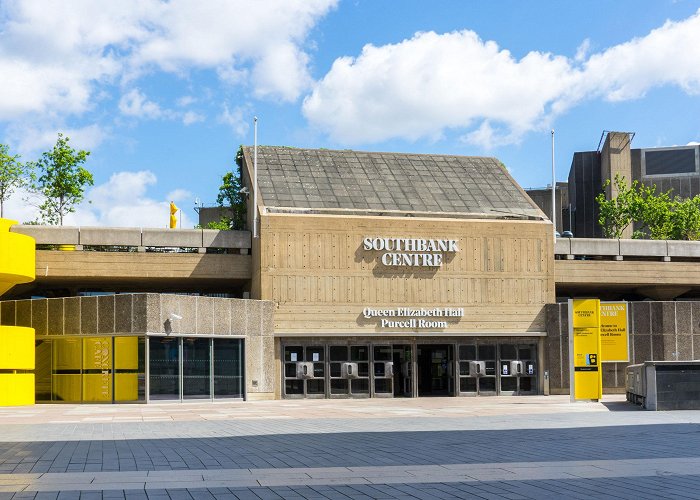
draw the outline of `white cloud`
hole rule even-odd
[[[173,200],[180,203],[182,221],[181,228],[192,228],[195,222],[189,217],[187,200],[193,199],[191,193],[183,189],[172,190],[162,201],[148,196],[148,188],[156,184],[157,179],[154,173],[147,170],[134,172],[124,171],[113,174],[108,181],[87,190],[84,202],[77,206],[75,212],[67,215],[64,220],[64,225],[127,227],[167,227],[169,223],[169,201]],[[25,190],[21,189],[16,191],[4,206],[5,217],[27,223],[38,218],[37,203],[28,203],[24,200],[31,195]]]
[[[320,18],[336,5],[337,0],[210,0],[204,3],[194,0],[121,0],[117,2],[96,2],[89,0],[67,0],[59,2],[46,2],[42,0],[5,0],[0,5],[0,72],[2,79],[0,98],[0,121],[12,120],[27,114],[62,116],[83,113],[92,108],[101,85],[129,82],[148,72],[158,69],[182,75],[193,69],[213,69],[228,83],[234,72],[251,85],[255,94],[293,102],[309,86],[308,57],[304,49],[307,35]]]
[[[146,96],[138,89],[134,88],[122,96],[119,102],[119,110],[123,115],[144,118],[155,119],[163,116],[163,112],[158,104],[152,101],[148,100]]]
[[[184,125],[190,125],[194,123],[201,122],[205,120],[205,116],[199,113],[192,111],[186,111],[182,116],[182,121]]]
[[[30,159],[42,152],[48,150],[54,146],[59,132],[70,139],[70,146],[78,150],[92,150],[98,147],[105,139],[108,133],[103,128],[96,124],[92,124],[76,128],[41,123],[19,121],[9,126],[6,132],[7,141],[13,145],[13,149],[20,153],[26,159]]]
[[[249,123],[245,120],[244,115],[246,115],[246,109],[242,107],[237,107],[230,109],[227,103],[224,103],[223,109],[218,118],[219,122],[230,126],[237,137],[242,137],[246,135],[249,129]]]
[[[303,111],[311,125],[343,143],[374,143],[396,138],[411,140],[440,138],[448,129],[463,132],[462,140],[488,148],[519,141],[527,131],[548,128],[552,119],[583,100],[599,98],[615,101],[639,98],[652,88],[664,85],[676,85],[689,94],[700,94],[700,51],[692,48],[700,46],[700,11],[682,22],[668,22],[646,35],[589,56],[591,41],[584,40],[573,58],[533,51],[518,59],[492,41],[483,41],[471,30],[443,34],[419,33],[399,43],[380,46],[366,45],[357,57],[337,58],[330,70],[314,87],[303,103]]]

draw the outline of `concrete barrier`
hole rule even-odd
[[[228,248],[239,249],[244,248],[248,249],[251,248],[251,233],[248,231],[220,231],[218,230],[202,229],[203,245],[204,247],[213,248]]]
[[[141,228],[111,228],[91,227],[80,227],[80,244],[84,245],[99,246],[135,246],[137,247],[141,245]]]
[[[667,242],[664,240],[646,240],[620,239],[620,254],[624,256],[636,256],[659,257],[664,257],[668,255]]]
[[[567,255],[571,254],[571,238],[556,238],[555,243],[555,254],[562,255]]]
[[[61,245],[79,245],[79,228],[71,226],[53,226],[31,225],[14,225],[9,228],[11,232],[27,235],[35,239],[37,245],[43,245],[49,244]]]
[[[147,247],[185,247],[198,248],[202,247],[202,229],[166,229],[142,228],[142,246]]]
[[[589,239],[575,238],[571,240],[571,254],[576,255],[599,256],[616,256],[620,255],[620,240],[612,239]]]
[[[668,255],[669,257],[688,258],[700,258],[700,242],[694,241],[667,241]]]

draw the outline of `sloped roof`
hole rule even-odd
[[[264,206],[302,209],[427,212],[444,213],[483,214],[496,217],[514,215],[544,218],[543,214],[506,171],[505,167],[495,158],[423,154],[381,153],[346,150],[306,149],[272,146],[258,146],[258,192]],[[245,147],[244,152],[250,173],[252,172],[253,147]]]

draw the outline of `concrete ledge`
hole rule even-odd
[[[9,228],[11,232],[28,235],[35,239],[36,244],[56,244],[79,245],[79,228],[70,226],[51,226],[29,225],[14,225]]]
[[[564,255],[571,254],[571,242],[572,238],[563,238],[559,237],[561,238],[556,238],[555,243],[555,254]]]
[[[667,241],[668,255],[670,257],[689,257],[700,258],[700,242],[694,241]]]
[[[166,229],[142,228],[142,246],[167,247],[191,247],[198,248],[202,246],[202,229]]]
[[[624,239],[619,240],[620,248],[620,254],[626,256],[643,256],[662,257],[668,255],[667,244],[666,240],[645,240]]]
[[[609,256],[620,255],[620,240],[612,239],[571,239],[571,249],[570,253],[574,255]]]
[[[230,231],[203,229],[202,232],[202,247],[218,248],[251,249],[251,231]]]
[[[81,245],[128,246],[141,246],[141,228],[114,228],[92,227],[81,227],[79,236]]]

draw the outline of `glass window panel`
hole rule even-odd
[[[52,397],[52,401],[81,402],[82,398],[82,340],[78,338],[67,338],[53,340],[51,383]]]
[[[502,377],[501,380],[501,391],[508,392],[512,392],[516,391],[517,387],[517,377]]]
[[[533,390],[534,386],[534,377],[521,377],[520,380],[520,391],[523,392],[530,392]]]
[[[35,340],[35,398],[37,402],[44,401],[51,401],[52,394],[51,386],[52,364],[52,340]]]
[[[183,398],[188,399],[208,399],[211,397],[210,384],[210,339],[204,338],[183,338],[182,343],[183,349],[182,353],[183,359],[182,363],[183,377]]]
[[[476,392],[477,388],[477,379],[473,377],[461,377],[460,380],[460,392]]]
[[[361,377],[368,377],[369,375],[369,363],[364,362],[366,363],[359,363],[357,364],[358,368],[358,376]]]
[[[523,345],[519,346],[519,359],[522,360],[527,360],[532,359],[534,358],[533,353],[533,349],[531,345]]]
[[[478,379],[479,391],[482,392],[495,392],[496,388],[496,377],[483,377]]]
[[[338,361],[342,362],[344,361],[348,361],[348,350],[347,346],[330,346],[329,351],[330,361]]]
[[[243,398],[243,340],[239,339],[213,339],[213,368],[214,398],[220,398],[224,397]]]
[[[351,390],[353,394],[369,394],[369,380],[365,378],[366,379],[355,379],[351,380]]]
[[[285,363],[285,377],[290,378],[296,378],[297,376],[297,364],[295,363]]]
[[[500,349],[500,355],[501,359],[513,360],[517,359],[517,350],[516,345],[510,344],[501,344]]]
[[[342,372],[341,363],[330,363],[330,376],[333,377],[340,377],[342,376]]]
[[[383,362],[375,362],[374,365],[374,373],[375,377],[384,377],[386,376],[385,363]]]
[[[321,346],[315,346],[311,347],[306,347],[306,357],[305,361],[310,362],[315,362],[324,361],[324,348]]]
[[[392,350],[391,346],[374,346],[374,361],[392,361]]]
[[[307,394],[325,394],[324,383],[325,381],[322,379],[310,379],[306,381],[307,383]]]
[[[469,375],[470,373],[470,363],[467,361],[461,361],[459,364],[460,371],[460,375]]]
[[[387,394],[392,392],[392,380],[388,378],[380,379],[375,380],[375,393]]]
[[[303,380],[289,379],[285,381],[285,394],[290,395],[298,395],[303,394]]]
[[[114,364],[115,368],[114,381],[114,398],[115,402],[124,401],[140,401],[144,400],[144,374],[143,370],[144,362],[143,363],[145,339],[137,337],[114,337]]]
[[[495,360],[496,356],[496,346],[488,344],[478,345],[478,359],[484,361],[491,360]]]
[[[167,399],[180,399],[179,384],[179,339],[172,337],[149,337],[149,375],[150,399],[158,400]]]
[[[325,371],[325,363],[321,362],[322,363],[313,363],[313,376],[317,378],[322,378],[326,375],[324,375]]]
[[[351,361],[357,362],[358,361],[367,361],[369,358],[369,351],[368,346],[362,345],[360,346],[350,346]]]
[[[284,353],[284,360],[288,362],[303,362],[303,347],[299,346],[285,346]]]
[[[330,384],[331,394],[347,394],[348,390],[348,379],[331,379]]]
[[[459,345],[459,359],[462,360],[467,360],[467,361],[476,359],[476,345]]]
[[[486,361],[485,364],[485,375],[490,376],[488,375],[494,376],[496,372],[496,362],[494,361]]]

